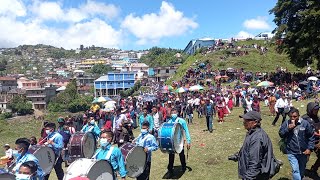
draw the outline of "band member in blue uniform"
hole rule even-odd
[[[126,172],[123,156],[119,148],[117,147],[112,146],[111,144],[113,137],[113,133],[110,131],[102,131],[101,135],[100,136],[100,148],[98,149],[93,157],[94,158],[98,160],[105,160],[109,161],[113,168],[115,172],[118,171],[122,180],[125,180],[126,178],[127,170]]]
[[[37,166],[37,170],[36,177],[41,180],[43,180],[44,176],[44,173],[39,164],[39,162],[37,158],[32,154],[28,152],[28,151],[30,144],[30,140],[26,138],[20,138],[15,141],[16,146],[16,151],[14,151],[13,156],[16,157],[16,164],[14,168],[13,169],[13,173],[18,174],[19,174],[19,170],[21,165],[26,162],[29,161],[33,161]]]
[[[191,146],[191,139],[186,121],[178,116],[177,111],[175,108],[172,108],[171,111],[171,116],[169,120],[168,119],[168,123],[180,123],[184,131],[184,133],[186,137],[187,145],[187,149],[189,150]],[[169,163],[167,169],[168,167],[168,173],[167,173],[169,177],[172,177],[173,175],[173,168],[175,155],[176,154],[172,153],[170,154],[169,155]],[[179,154],[180,160],[182,167],[182,171],[186,171],[186,163],[184,149]]]
[[[56,127],[55,123],[49,123],[45,125],[45,131],[48,136],[47,138],[47,142],[44,144],[49,147],[53,150],[55,154],[55,158],[56,162],[54,166],[54,167],[58,180],[62,180],[64,176],[64,172],[62,168],[62,163],[63,161],[61,155],[62,150],[64,146],[63,139],[62,135],[59,133],[55,131]],[[51,174],[47,174],[45,177],[46,180],[48,180],[50,175]]]
[[[97,140],[101,132],[100,128],[96,125],[94,118],[95,117],[90,117],[90,118],[87,123],[86,126],[85,124],[81,130],[81,132],[85,133],[88,132],[92,132],[93,134],[96,138]]]
[[[144,121],[142,124],[141,130],[141,134],[139,135],[134,143],[138,146],[140,146],[144,148],[144,150],[147,154],[147,160],[146,165],[144,171],[141,175],[137,177],[137,180],[149,180],[151,165],[151,155],[152,151],[156,151],[158,149],[158,145],[156,141],[156,139],[153,135],[149,134],[149,129],[150,125],[148,121]]]

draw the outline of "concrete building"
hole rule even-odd
[[[33,109],[40,109],[38,110],[46,109],[49,101],[50,101],[50,99],[56,96],[56,87],[42,87],[38,88],[32,88],[26,89],[26,96],[32,103]]]
[[[42,83],[41,84],[40,80],[30,80],[24,77],[22,77],[18,79],[17,82],[18,88],[24,89],[37,88],[41,87]]]
[[[211,47],[215,45],[215,40],[210,38],[204,38],[202,39],[195,39],[190,41],[186,47],[183,52],[187,54],[192,55],[197,52],[196,51],[196,50],[204,47]]]
[[[154,80],[156,81],[154,82],[166,81],[167,79],[175,74],[177,69],[178,69],[178,66],[170,66],[166,67],[163,67],[149,68],[149,73],[148,71],[149,78],[153,79]]]
[[[119,95],[120,91],[128,89],[134,86],[135,80],[136,72],[110,72],[106,75],[101,77],[94,81],[94,87],[95,97],[106,96],[114,96]]]
[[[6,76],[4,77],[0,77],[0,93],[6,93],[13,89],[16,89],[18,87],[17,80],[16,78]]]

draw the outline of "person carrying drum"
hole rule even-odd
[[[141,134],[139,135],[134,143],[138,146],[140,146],[144,148],[144,150],[147,154],[147,162],[145,168],[143,172],[140,176],[137,177],[137,180],[149,180],[150,173],[151,167],[151,155],[152,151],[156,151],[158,149],[158,145],[156,140],[154,136],[148,133],[149,131],[149,126],[150,126],[149,122],[145,121],[142,124]]]
[[[100,148],[98,149],[97,150],[95,154],[92,158],[94,158],[98,160],[105,160],[109,161],[113,168],[115,172],[118,171],[122,180],[125,180],[126,178],[127,172],[125,168],[125,164],[122,153],[121,152],[119,148],[117,147],[112,146],[111,144],[113,137],[113,133],[110,131],[103,131],[100,136]]]
[[[184,132],[186,136],[187,144],[187,149],[189,150],[191,146],[191,139],[186,121],[183,119],[178,117],[177,110],[174,108],[172,108],[171,111],[171,117],[168,121],[168,123],[180,123],[183,128]],[[170,153],[169,156],[168,171],[168,173],[167,173],[169,177],[167,178],[171,178],[173,175],[173,168],[175,155],[174,153]],[[186,163],[184,149],[179,154],[180,160],[182,167],[182,171],[186,171]]]
[[[91,116],[89,121],[88,121],[86,125],[84,125],[81,131],[81,132],[85,133],[88,132],[92,132],[97,140],[99,136],[101,132],[101,131],[98,126],[97,126],[95,122],[94,117]]]
[[[24,163],[28,161],[33,161],[37,166],[37,175],[36,175],[38,179],[43,180],[44,178],[44,173],[39,164],[39,162],[37,158],[32,154],[29,152],[28,151],[30,144],[30,140],[26,138],[20,138],[15,141],[16,146],[16,151],[13,152],[13,156],[16,157],[15,167],[12,170],[14,174],[19,174],[20,166]]]
[[[38,168],[37,164],[33,161],[27,161],[27,162],[22,163],[19,169],[19,173],[17,174],[16,175],[16,180],[37,180],[37,176],[36,178],[37,173],[36,173]]]
[[[48,136],[47,139],[48,139],[45,145],[49,147],[53,150],[55,154],[55,158],[56,162],[54,166],[54,167],[58,180],[62,180],[64,176],[64,172],[62,168],[62,164],[63,160],[61,156],[61,153],[64,145],[63,140],[63,138],[61,134],[55,131],[56,126],[55,123],[49,123],[45,125],[45,131]],[[45,180],[48,180],[50,175],[50,173],[45,176]]]

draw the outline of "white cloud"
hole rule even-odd
[[[26,8],[23,3],[19,0],[1,0],[0,11],[0,16],[3,15],[11,17],[21,16],[25,16],[27,12],[26,9]]]
[[[266,17],[260,17],[260,16],[254,19],[250,19],[246,20],[245,21],[243,24],[244,27],[248,29],[259,30],[267,30],[271,29],[271,26],[268,24],[267,19]]]
[[[179,11],[175,10],[174,6],[164,1],[163,0],[160,10],[158,14],[153,13],[149,14],[146,14],[141,17],[136,16],[133,14],[127,15],[122,23],[121,27],[127,30],[133,34],[139,39],[137,43],[140,44],[145,44],[148,42],[158,42],[161,38],[166,37],[178,36],[198,27],[198,25],[193,19],[185,17],[183,13]]]
[[[0,27],[3,27],[0,34],[0,47],[13,47],[24,44],[29,44],[33,45],[41,43],[69,49],[74,48],[72,49],[78,48],[80,44],[84,44],[86,46],[93,45],[107,47],[111,47],[118,48],[121,44],[121,32],[114,29],[109,25],[103,21],[98,19],[94,19],[90,21],[83,23],[77,23],[73,25],[66,29],[60,29],[50,28],[43,26],[37,21],[33,21],[28,23],[16,21],[12,19],[4,17],[0,17]]]
[[[244,39],[249,38],[253,38],[254,36],[254,35],[249,33],[249,32],[244,31],[240,31],[235,37],[236,38],[243,38]]]
[[[108,4],[97,2],[90,0],[76,8],[62,9],[62,5],[60,3],[56,2],[45,2],[37,0],[35,0],[32,6],[32,11],[33,13],[38,19],[43,20],[68,21],[66,22],[79,22],[86,19],[93,18],[97,15],[100,15],[108,19],[111,19],[116,17],[119,15],[120,9],[114,5],[112,4]]]

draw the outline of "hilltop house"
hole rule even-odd
[[[215,40],[210,38],[205,38],[201,39],[195,39],[191,40],[185,48],[183,52],[187,54],[192,55],[197,51],[195,50],[205,47],[211,47],[215,45]]]

